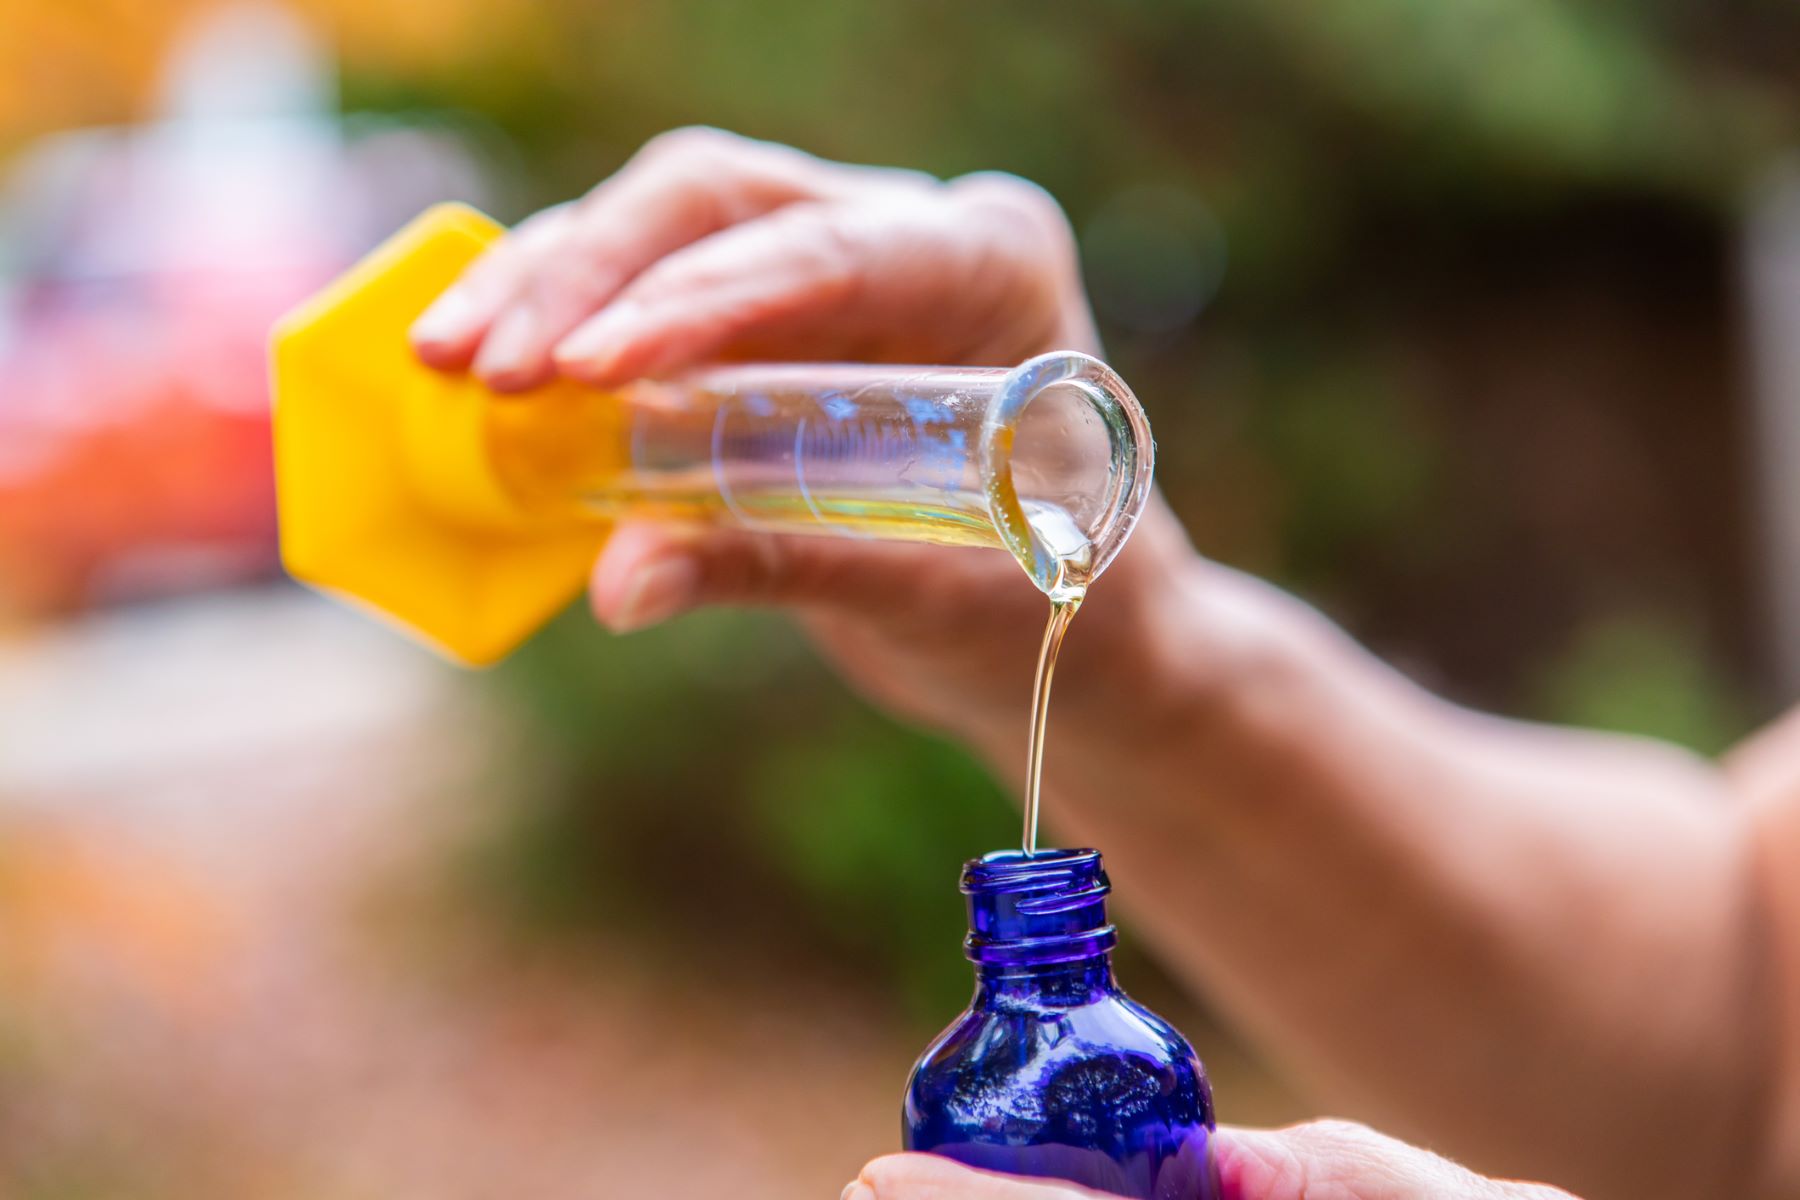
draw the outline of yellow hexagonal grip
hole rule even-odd
[[[282,560],[293,577],[371,609],[460,663],[475,666],[497,662],[579,593],[606,534],[606,526],[565,518],[549,521],[525,512],[492,474],[485,447],[487,406],[535,401],[497,398],[472,379],[435,372],[414,358],[407,336],[413,322],[504,229],[466,205],[439,205],[421,215],[340,278],[281,320],[273,330],[271,348],[276,480]]]

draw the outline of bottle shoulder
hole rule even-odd
[[[903,1110],[903,1129],[908,1149],[936,1151],[989,1169],[1077,1178],[1125,1195],[1157,1195],[1150,1181],[1187,1146],[1204,1148],[1214,1121],[1212,1094],[1205,1073],[1189,1042],[1158,1016],[1118,993],[1097,1001],[1073,1006],[977,1005],[964,1012],[925,1052],[909,1080]],[[1132,1177],[1131,1186],[1115,1185],[1105,1171],[1094,1175],[1102,1158]],[[1069,1162],[1042,1160],[1048,1146],[1057,1155],[1095,1160],[1078,1173]]]
[[[963,1095],[994,1090],[1038,1090],[1054,1086],[1127,1090],[1173,1099],[1188,1097],[1210,1115],[1211,1102],[1202,1065],[1191,1045],[1168,1022],[1121,992],[1113,991],[1084,1003],[1046,1005],[1015,999],[973,1004],[933,1041],[915,1065],[908,1094],[917,1098],[925,1093]]]
[[[1078,1003],[1051,1002],[1025,997],[999,997],[973,1002],[930,1045],[920,1062],[987,1049],[1022,1039],[1060,1043],[1071,1041],[1091,1047],[1112,1047],[1170,1060],[1195,1057],[1191,1045],[1169,1022],[1116,988]]]

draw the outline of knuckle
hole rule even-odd
[[[980,172],[953,180],[950,187],[967,201],[999,208],[1016,217],[1024,218],[1038,231],[1070,237],[1070,223],[1059,202],[1043,187],[1019,176],[1001,172]]]
[[[471,272],[492,283],[505,283],[513,288],[536,279],[547,263],[553,262],[566,242],[569,229],[568,205],[559,205],[528,217],[478,260]]]
[[[586,202],[589,219],[581,223],[577,236],[585,243],[609,246],[619,239],[619,230],[603,214],[609,200],[629,195],[635,198],[635,208],[655,210],[661,222],[700,231],[728,222],[724,219],[748,172],[742,151],[730,146],[743,140],[717,131],[678,130],[653,137],[619,173],[590,192]]]
[[[524,257],[517,246],[509,241],[501,241],[486,251],[466,270],[461,280],[461,286],[470,292],[485,298],[494,298],[508,294],[513,290],[516,280],[522,273]]]
[[[543,252],[558,243],[568,232],[575,209],[574,202],[563,202],[538,211],[520,222],[502,244],[514,247],[517,252],[526,254]]]
[[[553,223],[552,210],[545,210],[526,219],[491,246],[469,267],[465,277],[468,283],[483,291],[511,291],[521,277],[529,275],[548,230]]]
[[[597,304],[609,294],[610,274],[599,267],[593,255],[579,253],[544,254],[537,262],[531,278],[531,291],[543,307],[559,309],[580,309]]]
[[[848,303],[866,245],[863,226],[855,209],[838,205],[819,204],[794,207],[788,212],[794,228],[793,244],[796,255],[805,257],[815,288],[837,298],[837,303]]]
[[[1079,274],[1077,245],[1072,226],[1057,201],[1044,189],[1019,177],[995,172],[955,180],[950,187],[960,207],[983,232],[985,251],[996,265],[1026,285],[1037,308],[1047,311],[1057,308]]]
[[[753,601],[764,602],[780,600],[787,595],[794,582],[793,565],[785,544],[780,538],[767,536],[753,536],[746,539],[744,595]]]
[[[747,144],[746,139],[711,126],[696,125],[675,128],[658,134],[647,140],[634,157],[638,162],[662,165],[672,163],[713,162],[733,157],[741,153]]]
[[[941,179],[923,170],[902,167],[849,165],[815,158],[816,163],[846,185],[841,192],[847,195],[870,195],[915,198],[922,194],[935,192],[948,186]]]
[[[650,263],[619,289],[618,298],[648,307],[685,300],[689,302],[708,289],[718,287],[732,281],[727,267],[711,260],[711,256],[699,256],[679,253]]]
[[[1353,1171],[1386,1170],[1387,1162],[1401,1146],[1361,1123],[1341,1119],[1329,1118],[1302,1123],[1291,1130],[1293,1145],[1306,1148],[1303,1156],[1332,1163],[1337,1171]]]
[[[1325,1118],[1307,1122],[1295,1127],[1294,1133],[1308,1141],[1342,1147],[1364,1147],[1386,1141],[1382,1136],[1361,1123],[1339,1118]]]

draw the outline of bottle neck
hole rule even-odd
[[[1084,1003],[1113,991],[1110,951],[1118,938],[1107,918],[1105,900],[1110,887],[1097,852],[1090,850],[1052,850],[1028,855],[1014,850],[990,854],[965,864],[961,888],[968,901],[969,931],[964,950],[976,966],[977,1004],[1006,1002],[1061,1005]]]
[[[1024,965],[1016,964],[980,963],[976,965],[976,1007],[1014,1003],[1029,1003],[1061,1006],[1088,1003],[1116,993],[1110,951],[1100,951],[1072,961]]]

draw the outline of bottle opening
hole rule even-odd
[[[1147,419],[1129,388],[1109,367],[1088,355],[1063,350],[1026,361],[1007,375],[984,421],[979,462],[990,517],[1003,542],[1040,587],[1055,600],[1077,599],[1120,551],[1148,498],[1154,471],[1154,448]]]
[[[1069,962],[1103,953],[1116,944],[1116,931],[1107,918],[1105,900],[1111,889],[1098,850],[1046,850],[1030,855],[1018,850],[992,853],[966,863],[960,884],[969,910],[969,932],[965,945],[967,956],[978,964],[1030,966]]]

